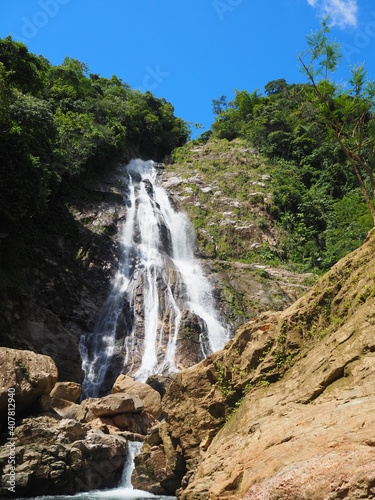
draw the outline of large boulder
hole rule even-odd
[[[162,412],[161,403],[161,395],[149,385],[144,383],[138,382],[131,377],[121,374],[117,379],[111,392],[115,394],[120,393],[124,393],[137,396],[143,401],[143,410],[156,418],[159,418]]]
[[[82,402],[77,409],[76,419],[82,422],[89,422],[98,418],[112,417],[124,414],[139,414],[143,409],[143,404],[140,398],[134,395],[118,393],[116,394],[111,394],[102,398],[90,398]]]
[[[40,396],[49,394],[56,382],[58,375],[57,369],[53,360],[48,356],[37,354],[33,352],[24,350],[18,350],[1,347],[0,350],[0,421],[6,417],[8,406],[8,389],[14,390],[14,397],[16,405],[17,416],[19,416],[28,409],[33,406]]]
[[[35,418],[28,418],[24,420],[16,427],[15,434],[15,479],[17,494],[21,496],[31,496],[50,494],[72,494],[82,491],[88,491],[94,489],[116,487],[121,477],[127,453],[127,442],[122,436],[105,434],[100,430],[70,419],[58,419],[44,416]],[[9,452],[9,446],[5,445],[0,448],[0,496],[4,497],[13,495],[8,489],[8,480],[10,469],[8,462]]]

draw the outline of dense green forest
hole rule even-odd
[[[252,91],[235,91],[234,99],[228,103],[225,95],[213,102],[213,111],[216,117],[211,130],[200,138],[204,141],[211,137],[233,139],[241,137],[263,154],[273,166],[273,193],[272,214],[275,219],[288,233],[278,257],[285,261],[303,265],[307,269],[319,268],[325,271],[342,257],[359,246],[375,223],[375,113],[375,83],[367,78],[367,73],[363,64],[355,65],[348,69],[350,77],[339,84],[334,81],[335,73],[342,59],[340,45],[330,38],[329,17],[322,21],[320,29],[306,37],[307,49],[298,56],[301,70],[307,78],[307,84],[289,84],[283,78],[269,82],[265,87],[264,94],[259,93],[259,89]]]
[[[37,216],[45,212],[48,206],[67,185],[78,184],[82,178],[96,175],[119,160],[136,156],[160,160],[176,147],[185,143],[189,135],[188,126],[183,120],[174,116],[174,109],[170,103],[155,97],[149,92],[144,93],[134,90],[114,75],[110,79],[94,74],[90,74],[86,64],[67,57],[61,65],[54,66],[44,57],[31,54],[23,44],[15,42],[9,37],[0,41],[0,217],[1,223],[0,232],[15,232]]]

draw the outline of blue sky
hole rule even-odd
[[[226,94],[231,101],[234,89],[254,91],[257,87],[261,93],[266,82],[283,77],[290,83],[304,81],[297,64],[297,53],[305,48],[305,35],[318,28],[321,16],[330,14],[332,21],[332,36],[343,44],[344,56],[340,78],[345,78],[348,65],[365,61],[371,79],[375,78],[375,7],[373,0],[191,0],[187,2],[175,0],[1,0],[0,38],[11,34],[14,39],[24,42],[31,52],[44,55],[54,64],[61,64],[66,55],[88,64],[90,72],[109,77],[115,74],[133,87],[152,91],[156,96],[165,98],[173,104],[176,114],[186,120],[202,124],[207,130],[213,120],[211,100]]]

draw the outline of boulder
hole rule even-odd
[[[102,398],[90,398],[82,402],[77,410],[76,419],[82,422],[89,422],[97,418],[106,417],[112,417],[123,414],[139,414],[143,409],[143,404],[140,398],[134,395],[118,393],[106,396]]]
[[[111,488],[117,486],[122,474],[123,467],[126,459],[127,447],[126,439],[122,436],[105,433],[100,430],[70,419],[59,419],[45,416],[41,417],[24,419],[15,429],[15,461],[16,465],[15,474],[18,496],[31,496],[51,494],[72,494],[83,491],[102,488]],[[8,475],[10,471],[10,466],[7,459],[9,455],[9,446],[5,445],[0,448],[0,495],[4,497],[12,495],[7,486]]]
[[[81,385],[77,383],[73,382],[57,382],[52,390],[50,394],[52,401],[52,405],[55,400],[63,400],[69,402],[76,403],[81,395]]]
[[[113,387],[112,392],[113,394],[122,393],[138,396],[143,402],[143,410],[156,418],[159,418],[162,412],[161,403],[161,395],[149,385],[145,383],[137,382],[131,377],[121,374],[117,379]]]
[[[17,416],[31,408],[35,404],[39,397],[45,394],[49,394],[56,382],[58,375],[57,369],[53,360],[48,356],[37,354],[33,352],[24,350],[18,350],[0,347],[0,364],[1,368],[0,377],[0,420],[2,420],[7,416],[8,402],[8,389],[14,389],[14,397],[16,405]]]
[[[51,406],[55,412],[59,414],[62,418],[76,418],[76,416],[79,406],[76,402],[79,398],[81,394],[81,385],[77,383],[73,382],[57,382],[52,390],[50,394]]]

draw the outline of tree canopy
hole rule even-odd
[[[44,57],[31,54],[24,45],[8,37],[0,40],[0,212],[3,231],[18,227],[26,221],[45,211],[52,196],[64,182],[77,182],[84,176],[93,176],[119,160],[137,156],[154,159],[159,161],[176,147],[185,143],[189,136],[189,128],[186,122],[175,116],[173,105],[152,95],[135,90],[116,76],[109,79],[90,73],[86,64],[67,56],[61,65],[53,66]]]
[[[375,165],[374,153],[375,149],[375,126],[374,113],[375,82],[368,79],[364,64],[356,65],[350,68],[351,77],[347,86],[342,83],[338,86],[331,78],[336,70],[342,58],[339,44],[329,39],[328,17],[322,23],[320,30],[306,37],[308,46],[307,50],[299,55],[299,60],[303,71],[311,82],[314,92],[313,102],[323,118],[329,132],[339,145],[353,169],[358,181],[375,226],[375,181],[374,177]]]

